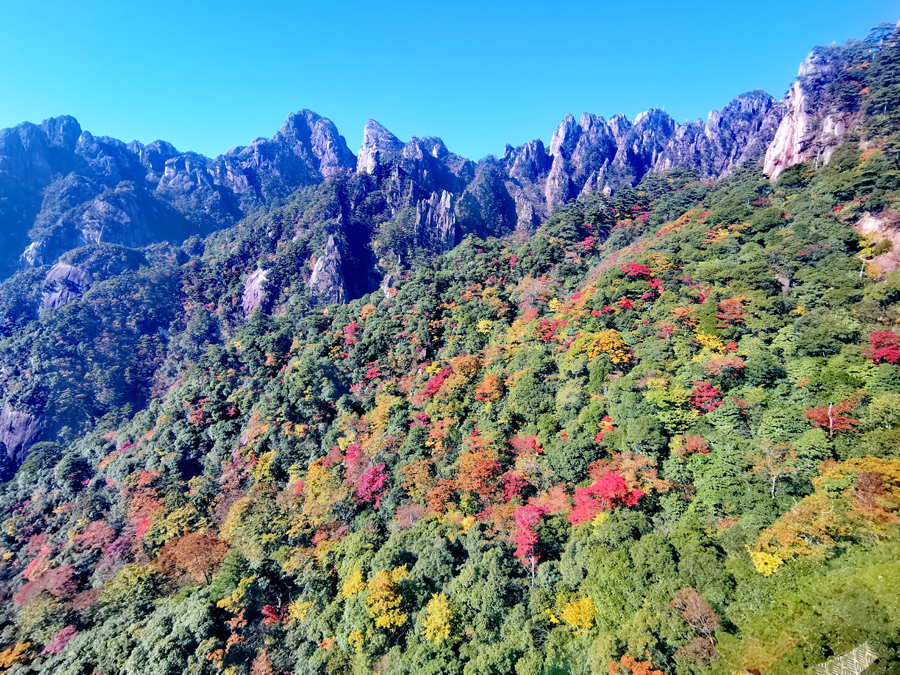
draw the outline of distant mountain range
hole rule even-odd
[[[476,162],[450,152],[439,138],[411,138],[406,144],[372,119],[366,124],[362,146],[356,156],[331,121],[307,109],[291,115],[272,139],[259,139],[212,159],[192,152],[181,152],[163,140],[144,145],[90,134],[69,116],[48,119],[39,125],[26,123],[0,133],[0,277],[8,277],[17,269],[52,265],[64,252],[84,245],[104,242],[139,247],[162,241],[177,243],[233,224],[259,207],[339,175],[368,174],[376,180],[366,188],[383,190],[391,218],[407,207],[415,210],[414,223],[419,239],[449,250],[468,232],[500,235],[517,229],[534,230],[559,204],[596,190],[609,192],[636,185],[647,172],[683,167],[696,170],[704,180],[715,181],[742,164],[765,156],[766,171],[774,178],[789,165],[818,157],[824,162],[860,119],[860,113],[841,99],[826,95],[845,77],[839,59],[825,47],[812,52],[801,66],[798,80],[780,102],[760,90],[742,94],[703,121],[678,124],[664,110],[652,109],[629,121],[623,114],[606,119],[586,113],[578,119],[569,114],[554,132],[548,146],[538,139]]]

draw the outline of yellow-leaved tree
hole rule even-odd
[[[368,584],[369,593],[366,604],[369,615],[373,618],[377,627],[393,629],[402,625],[406,622],[408,616],[399,609],[403,599],[397,589],[397,584],[408,575],[406,566],[404,565],[391,571],[384,569],[378,571]]]
[[[585,597],[580,599],[569,602],[565,605],[561,613],[562,619],[569,625],[579,634],[585,633],[593,625],[594,617],[596,613],[596,606],[590,597]]]
[[[436,643],[440,643],[450,637],[450,621],[452,617],[452,612],[450,605],[449,597],[442,592],[433,594],[426,606],[427,616],[423,621],[424,635],[430,641]]]

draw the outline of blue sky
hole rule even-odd
[[[547,142],[565,113],[633,116],[650,107],[664,107],[677,121],[702,117],[744,91],[760,88],[780,98],[796,75],[797,66],[812,46],[864,36],[872,25],[900,18],[897,0],[839,1],[757,0],[752,3],[594,2],[462,1],[452,3],[260,0],[239,2],[52,0],[3,0],[0,11],[0,128],[62,114],[73,114],[91,133],[148,142],[162,137],[181,149],[215,155],[260,136],[272,136],[290,112],[308,107],[333,120],[354,151],[358,149],[366,119],[375,118],[400,137],[440,135],[454,152],[475,158],[539,137]]]

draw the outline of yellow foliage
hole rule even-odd
[[[253,504],[253,498],[246,496],[236,500],[229,510],[228,514],[219,531],[219,539],[229,540],[238,526],[243,521],[244,516]]]
[[[352,630],[348,636],[348,643],[354,650],[356,654],[362,653],[364,642],[364,637],[362,633],[357,630]]]
[[[366,585],[363,580],[362,573],[358,567],[354,567],[351,571],[346,580],[342,586],[341,592],[344,598],[349,599],[354,597],[366,589]]]
[[[465,517],[461,520],[459,524],[463,532],[467,532],[470,527],[475,524],[476,520],[474,516],[469,515]]]
[[[255,580],[254,576],[241,578],[237,588],[228,596],[217,602],[217,607],[236,614],[245,609],[244,604],[249,587]]]
[[[784,561],[778,554],[772,554],[762,551],[754,551],[748,547],[748,552],[756,570],[760,573],[767,577],[776,571]]]
[[[0,652],[0,668],[8,668],[15,664],[26,660],[30,660],[31,655],[27,654],[30,647],[30,643],[17,643],[17,644]]]
[[[696,341],[704,348],[716,352],[721,352],[724,347],[724,343],[717,337],[713,335],[697,331],[696,336]]]
[[[426,606],[427,616],[423,621],[424,634],[427,639],[432,642],[439,643],[449,638],[450,632],[450,621],[452,614],[448,596],[442,592],[433,594]]]
[[[631,358],[631,351],[628,345],[623,341],[619,332],[613,329],[610,329],[588,337],[586,334],[585,337],[589,341],[587,345],[588,358],[592,360],[596,358],[601,354],[606,354],[614,364],[628,362]]]
[[[492,332],[492,325],[491,321],[487,320],[478,321],[477,330],[481,333],[488,335]]]
[[[298,598],[290,603],[289,608],[289,613],[291,617],[300,621],[305,621],[309,611],[313,605],[311,601],[301,601]]]
[[[596,607],[593,601],[589,597],[585,597],[578,600],[568,602],[563,609],[561,615],[563,620],[580,634],[585,632],[593,625],[594,617],[596,613]]]
[[[405,565],[390,571],[383,569],[378,571],[375,576],[369,583],[369,595],[366,602],[368,613],[375,620],[376,627],[392,629],[402,625],[407,621],[407,616],[399,610],[403,598],[396,589],[397,583],[406,577],[407,573]]]
[[[548,308],[555,313],[558,311],[562,304],[557,298],[554,298],[549,300],[548,304]]]

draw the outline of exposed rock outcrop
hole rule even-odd
[[[39,310],[41,314],[65,305],[72,301],[81,297],[91,286],[93,282],[93,277],[87,270],[62,262],[58,262],[51,267],[46,276]]]
[[[866,212],[852,228],[859,234],[866,236],[875,242],[888,242],[890,246],[889,250],[869,260],[869,264],[876,266],[884,275],[900,269],[900,213],[886,207],[879,213]]]
[[[839,77],[843,66],[839,52],[832,48],[819,48],[810,53],[800,67],[797,79],[781,102],[785,112],[775,135],[766,152],[764,170],[774,182],[784,170],[797,163],[815,160],[822,165],[828,162],[836,148],[844,142],[848,131],[859,126],[862,120],[862,112],[848,108],[839,101],[829,100],[824,94],[825,88]]]
[[[705,124],[698,120],[678,127],[672,139],[653,167],[658,171],[679,167],[696,167],[704,179],[716,179],[728,174],[746,161],[757,158],[763,154],[775,135],[785,110],[774,98],[762,91],[757,90],[739,96],[720,111],[711,111]]]
[[[375,120],[369,120],[364,127],[363,141],[357,158],[356,169],[358,173],[365,173],[374,174],[379,163],[385,155],[401,152],[404,144],[395,136]]]
[[[40,126],[28,123],[0,131],[0,277],[8,276],[20,263],[17,251],[22,252],[21,263],[28,266],[53,264],[62,253],[77,246],[104,241],[140,246],[161,241],[179,242],[186,237],[231,224],[258,202],[286,195],[303,186],[316,184],[337,173],[353,171],[357,160],[331,121],[307,109],[291,115],[273,139],[260,139],[211,160],[195,153],[180,153],[170,144],[159,140],[146,146],[136,141],[129,143],[83,131],[73,117],[48,118]]]
[[[5,404],[0,412],[0,452],[5,452],[6,457],[11,463],[19,464],[24,460],[28,449],[39,430],[39,419],[28,413],[14,409],[9,404]]]
[[[266,298],[266,293],[263,286],[267,276],[267,270],[257,269],[248,276],[245,282],[242,297],[242,308],[245,320],[249,318],[255,309],[264,305]]]
[[[312,297],[319,302],[326,304],[337,304],[344,303],[347,297],[342,268],[342,257],[338,246],[333,235],[329,235],[324,255],[316,260],[313,271],[309,280],[309,286]]]
[[[439,250],[449,250],[457,243],[456,216],[452,209],[452,198],[451,193],[442,189],[441,193],[433,192],[428,199],[420,199],[416,204],[416,215],[415,226],[417,240],[425,244],[436,245]]]

